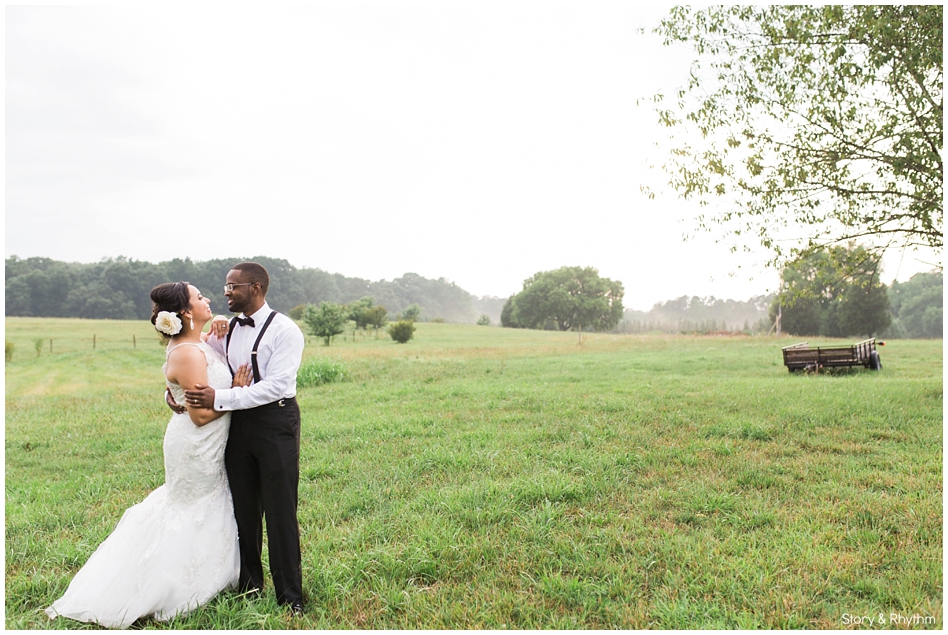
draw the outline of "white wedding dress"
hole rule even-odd
[[[224,454],[230,423],[229,413],[199,428],[185,413],[172,415],[164,437],[165,484],[150,493],[144,501],[126,510],[112,534],[102,543],[76,575],[64,595],[45,611],[51,619],[60,616],[110,627],[126,628],[143,615],[165,620],[184,614],[209,600],[223,589],[236,585],[239,572],[239,550],[231,496],[224,465]],[[225,361],[206,344],[193,344],[204,351],[208,364],[208,384],[216,388],[230,388],[231,376]],[[175,400],[183,406],[185,393],[179,385],[168,382]]]

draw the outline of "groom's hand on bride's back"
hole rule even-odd
[[[180,406],[175,400],[169,389],[166,388],[166,392],[165,395],[167,404],[175,413],[180,414],[187,412],[187,408],[184,406]]]

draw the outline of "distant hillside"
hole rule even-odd
[[[159,283],[183,280],[192,283],[212,299],[212,309],[219,313],[226,313],[222,289],[226,273],[234,263],[247,260],[258,262],[266,267],[272,278],[267,300],[274,309],[284,312],[300,304],[318,304],[324,301],[348,303],[369,295],[395,315],[414,303],[422,307],[422,319],[441,318],[450,322],[474,322],[481,315],[474,306],[475,297],[455,284],[444,279],[431,280],[410,272],[391,281],[371,281],[309,268],[298,269],[284,260],[261,256],[198,261],[176,259],[156,264],[119,257],[90,264],[68,263],[45,258],[20,259],[14,256],[5,261],[5,311],[7,316],[71,317],[121,319],[150,319],[151,313],[150,290]]]

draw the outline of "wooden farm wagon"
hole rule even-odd
[[[878,370],[882,368],[880,357],[876,349],[876,341],[874,337],[852,345],[819,347],[811,347],[805,342],[782,348],[784,363],[791,373],[800,370],[817,371],[826,368],[853,367],[859,365],[874,370]],[[885,342],[879,342],[880,347]]]

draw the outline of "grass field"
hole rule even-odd
[[[226,593],[191,615],[167,624],[140,622],[146,628],[566,629],[571,628],[852,628],[862,616],[885,618],[885,626],[943,627],[943,420],[942,341],[897,340],[880,349],[884,370],[791,376],[782,365],[780,348],[792,339],[590,334],[580,346],[576,334],[420,323],[414,340],[404,346],[373,335],[341,338],[329,348],[309,336],[303,359],[328,358],[345,366],[345,380],[299,390],[303,418],[300,508],[307,615],[293,619],[277,609],[269,583],[263,599],[250,600]],[[148,323],[7,318],[5,335],[17,348],[6,368],[6,628],[81,627],[63,619],[51,624],[43,613],[127,509],[163,482],[161,443],[169,412],[163,403],[162,348]],[[33,341],[45,342],[37,357]]]

